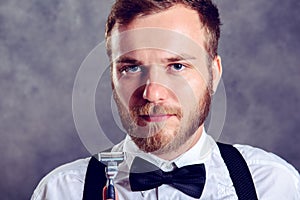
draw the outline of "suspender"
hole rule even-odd
[[[97,160],[94,156],[92,156],[89,162],[86,174],[84,187],[83,196],[83,200],[102,200],[102,192],[103,188],[106,184],[105,165]]]
[[[240,153],[236,148],[231,145],[220,143],[217,142],[221,155],[227,167],[237,195],[239,200],[256,200],[258,199],[256,194],[255,187],[253,182],[252,177],[246,162]]]
[[[246,163],[244,159],[237,149],[230,145],[221,143],[217,143],[223,159],[227,167],[234,186],[237,195],[239,200],[258,200],[256,193],[253,181],[250,172]],[[105,169],[105,165],[100,162],[93,156],[90,160],[87,170],[83,194],[83,200],[102,200],[102,190],[106,183]]]

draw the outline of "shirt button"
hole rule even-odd
[[[174,166],[170,163],[163,163],[161,168],[163,169],[161,170],[168,172],[168,171],[172,171],[174,168]]]

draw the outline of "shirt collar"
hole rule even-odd
[[[150,153],[146,153],[140,150],[131,139],[130,136],[127,135],[124,142],[123,150],[126,154],[126,158],[130,163],[130,165],[132,161],[135,156],[138,156],[150,162],[158,167],[164,171],[169,171],[173,170],[175,166],[180,167],[182,167],[188,165],[204,163],[205,160],[211,152],[212,147],[215,145],[215,141],[208,135],[207,134],[204,128],[203,129],[202,134],[200,138],[197,142],[192,148],[175,159],[171,161],[165,160],[158,157]]]

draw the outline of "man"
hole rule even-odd
[[[222,73],[221,59],[217,53],[218,41],[220,34],[220,22],[217,8],[208,0],[117,0],[112,9],[107,22],[106,33],[107,50],[111,63],[111,75],[114,98],[117,104],[122,124],[128,134],[121,143],[113,147],[112,151],[121,151],[126,153],[126,160],[119,165],[119,172],[115,180],[115,186],[117,193],[118,199],[242,199],[246,194],[239,194],[240,189],[235,180],[224,157],[215,141],[205,132],[203,124],[208,114],[211,98],[216,89]],[[253,186],[258,199],[300,199],[300,180],[298,172],[290,165],[277,156],[249,146],[235,145],[245,160],[250,173],[246,182]],[[92,174],[88,169],[93,159],[87,158],[63,166],[55,170],[43,179],[33,194],[32,199],[83,199],[88,188],[87,177],[98,177],[97,173]],[[153,169],[161,175],[152,175],[155,179],[147,181],[149,185],[141,188],[138,178],[143,179]],[[191,183],[184,175],[180,176],[182,168],[187,171],[192,168],[194,175]],[[162,182],[153,187],[149,186],[156,181],[157,176],[162,176]],[[176,182],[177,178],[186,182],[186,187]],[[192,188],[192,183],[196,183],[201,188]],[[245,199],[257,199],[250,197]]]

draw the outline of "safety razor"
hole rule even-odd
[[[106,166],[105,171],[107,180],[106,187],[107,185],[106,197],[107,199],[111,199],[115,200],[115,193],[114,180],[118,172],[118,165],[122,162],[124,161],[124,152],[102,152],[100,153],[99,154],[99,161],[100,161],[107,165]]]

